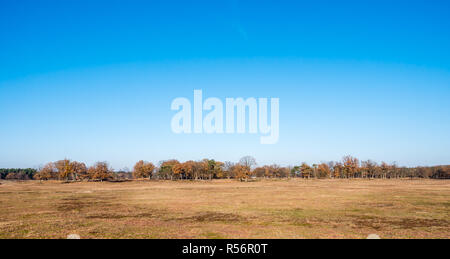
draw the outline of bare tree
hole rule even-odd
[[[223,167],[224,177],[226,177],[228,179],[233,178],[234,176],[233,170],[235,165],[233,162],[227,161],[225,162],[224,163]]]
[[[374,178],[376,174],[377,170],[377,163],[371,160],[366,160],[368,161],[363,161],[361,164],[362,168],[365,172],[366,174],[365,176],[369,178]]]
[[[250,168],[250,169],[257,164],[255,158],[254,158],[250,156],[245,156],[240,159],[239,164],[244,166]]]

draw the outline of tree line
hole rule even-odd
[[[355,178],[378,179],[415,178],[450,179],[450,166],[416,167],[400,167],[395,163],[375,162],[371,160],[361,161],[353,156],[344,156],[341,161],[333,162],[325,162],[311,165],[304,163],[294,166],[285,167],[278,165],[257,166],[256,160],[250,156],[245,156],[236,163],[230,162],[222,162],[210,159],[205,159],[198,161],[189,161],[181,162],[174,159],[161,161],[157,166],[150,162],[141,160],[136,163],[131,171],[126,169],[124,170],[114,171],[107,162],[98,162],[88,168],[85,163],[65,159],[49,163],[38,169],[0,169],[0,175],[1,179],[29,180],[33,179],[38,180],[91,181],[105,181],[133,179],[189,180],[236,179],[242,181],[246,181],[252,178],[295,178],[318,179],[350,179]]]
[[[37,170],[35,169],[30,168],[22,169],[4,169],[0,168],[0,179],[19,180],[29,180],[33,179],[33,177],[37,172]]]

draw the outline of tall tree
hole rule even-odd
[[[187,162],[175,164],[172,168],[173,173],[175,178],[177,178],[184,179],[182,178],[188,179],[192,179],[194,167],[194,161],[185,161]]]
[[[210,180],[213,178],[222,178],[223,176],[223,166],[224,164],[222,162],[216,161],[212,159],[213,160],[207,160],[208,166],[208,172],[207,174]]]
[[[250,169],[257,164],[255,158],[254,158],[250,156],[244,156],[246,157],[242,157],[239,162],[240,165],[250,168]]]
[[[363,170],[365,171],[366,177],[370,178],[374,178],[376,174],[377,168],[377,163],[371,160],[366,160],[368,161],[363,161],[361,164]]]
[[[318,173],[318,177],[321,178],[329,178],[331,174],[331,170],[328,164],[326,163],[322,163],[318,165],[318,170],[317,168]]]
[[[235,164],[233,162],[227,161],[225,163],[224,161],[223,169],[224,177],[226,177],[228,179],[234,178],[234,168]]]
[[[241,181],[245,180],[246,182],[250,176],[250,168],[247,166],[241,165],[243,164],[239,164],[235,166],[234,165],[233,172],[235,176],[235,177]]]
[[[390,166],[385,162],[381,162],[380,169],[381,174],[381,178],[387,178],[390,168]]]
[[[88,178],[87,169],[86,165],[85,164],[81,162],[73,161],[71,163],[73,175],[73,180],[77,180],[79,179],[83,180],[87,178]]]
[[[292,173],[294,177],[300,177],[301,171],[301,167],[299,166],[294,166],[291,170],[291,175]]]
[[[308,164],[304,162],[300,167],[301,174],[303,178],[309,178],[307,179],[311,178],[312,174],[313,174],[313,170]]]
[[[112,171],[109,167],[108,163],[106,162],[98,162],[93,165],[94,166],[89,167],[88,172],[90,179],[99,180],[101,181],[106,180],[112,177]]]
[[[49,180],[53,178],[55,174],[56,170],[54,163],[50,162],[43,166],[35,176],[36,179],[39,180]]]
[[[68,180],[69,176],[73,174],[73,166],[70,160],[68,159],[63,159],[65,160],[60,160],[55,162],[55,166],[58,173],[59,180],[60,179]]]
[[[164,179],[173,179],[174,174],[173,173],[173,167],[178,164],[181,163],[177,160],[173,160],[175,159],[171,160],[162,161],[160,166],[159,173]]]
[[[354,178],[359,169],[359,161],[358,159],[351,156],[346,156],[344,157],[343,157],[342,161],[344,169],[344,175],[348,178]]]
[[[342,163],[338,162],[336,162],[333,168],[333,177],[335,178],[339,178],[343,177],[343,167]]]
[[[151,179],[153,172],[155,169],[155,167],[153,163],[140,160],[135,165],[133,169],[133,176],[135,179],[142,178],[147,178]]]

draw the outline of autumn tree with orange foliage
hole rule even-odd
[[[345,156],[342,160],[343,165],[343,169],[344,175],[348,178],[353,178],[355,177],[357,172],[358,172],[359,166],[359,161],[358,159],[351,156]]]
[[[58,174],[59,179],[61,179],[68,180],[69,176],[71,176],[73,173],[73,167],[71,161],[67,159],[63,159],[65,160],[61,160],[57,161],[54,163]]]
[[[111,171],[107,162],[98,162],[93,165],[94,166],[89,167],[88,171],[89,177],[90,179],[103,181],[112,178],[112,169]]]
[[[194,170],[194,166],[195,162],[193,161],[185,161],[187,162],[175,164],[172,169],[173,170],[174,178],[177,179],[185,179],[192,178],[192,177]]]
[[[263,166],[255,168],[256,162],[253,157],[248,156],[242,158],[237,164],[230,162],[222,162],[211,159],[205,159],[198,161],[188,161],[181,163],[177,160],[170,160],[162,161],[156,173],[156,177],[152,177],[156,167],[151,163],[142,160],[136,163],[132,173],[127,170],[113,172],[106,162],[98,162],[87,169],[84,163],[64,159],[52,163],[48,163],[39,170],[33,169],[26,171],[19,169],[0,169],[0,179],[17,180],[25,180],[29,179],[46,180],[54,179],[65,180],[108,180],[112,179],[116,180],[136,178],[151,178],[171,180],[177,179],[206,180],[231,178],[246,182],[252,176],[267,178],[288,178],[292,177],[313,178],[366,178],[370,179],[379,178],[385,179],[400,178],[421,178],[450,179],[450,166],[418,167],[411,168],[398,166],[395,162],[391,163],[382,162],[378,164],[370,160],[363,161],[360,163],[358,159],[351,156],[346,156],[339,162],[332,162],[316,164],[311,167],[306,162],[300,165],[285,167],[276,164]]]
[[[242,164],[238,164],[234,166],[233,171],[234,174],[236,179],[238,179],[241,181],[248,181],[251,171],[250,173],[250,169],[248,166],[240,165]]]
[[[165,160],[167,161],[163,161],[160,163],[160,167],[158,173],[158,177],[164,179],[170,179],[172,180],[174,176],[173,168],[176,164],[177,165],[181,163],[177,160]]]
[[[377,163],[371,160],[366,160],[368,161],[362,161],[361,164],[361,168],[363,171],[364,172],[362,176],[364,178],[374,178],[376,174],[377,170]]]
[[[133,177],[136,179],[143,178],[147,178],[151,179],[153,172],[155,169],[155,167],[153,163],[148,162],[141,160],[135,164],[135,165],[133,169]]]
[[[71,164],[73,176],[73,180],[84,180],[90,178],[88,177],[87,168],[85,164],[81,162],[73,161]]]
[[[304,178],[308,178],[308,179],[312,177],[313,173],[313,168],[311,167],[306,163],[302,163],[302,165],[300,167],[301,176]]]
[[[50,162],[43,166],[34,177],[35,179],[40,180],[49,180],[55,177],[56,169],[54,163]]]
[[[318,177],[321,178],[330,178],[331,174],[331,170],[329,165],[325,163],[322,163],[318,165],[318,170],[317,168],[318,173]]]

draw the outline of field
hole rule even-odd
[[[85,182],[71,183],[28,181],[22,182],[2,181],[0,187],[0,238],[65,238],[70,234],[77,234],[84,238],[293,238],[365,238],[370,234],[377,234],[382,238],[450,238],[450,180],[321,180],[285,179],[281,180],[264,180],[246,183],[229,180],[220,180],[196,182],[186,181],[136,181],[119,183],[105,182]]]

